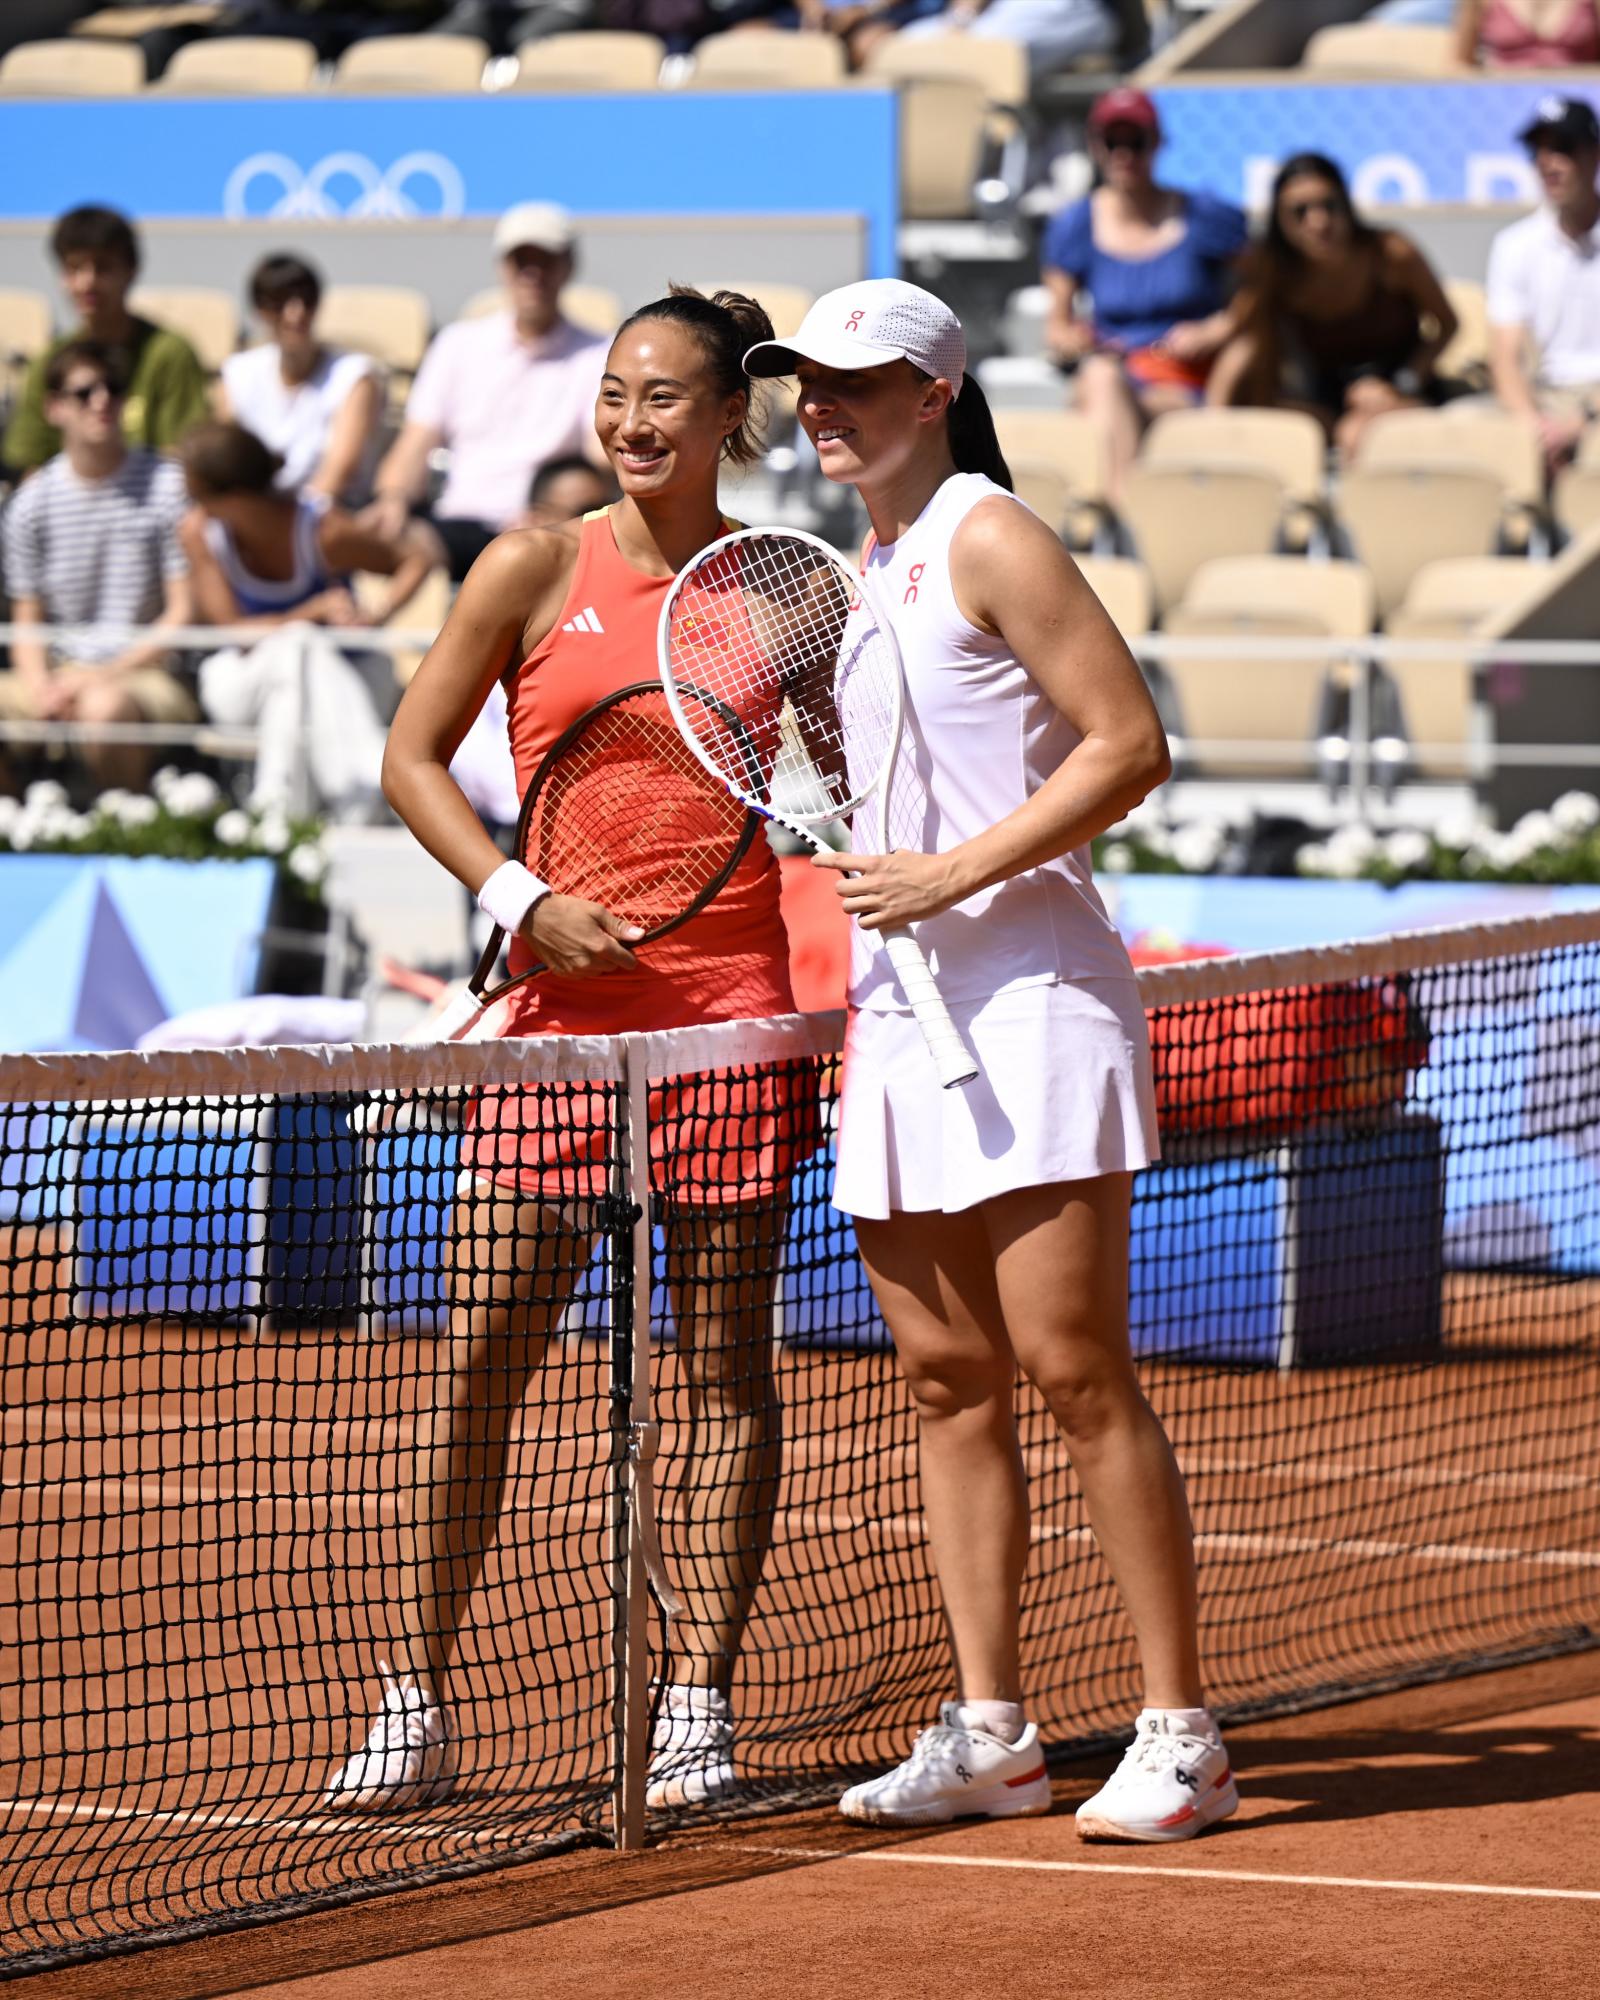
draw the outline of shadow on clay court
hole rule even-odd
[[[1308,1734],[1302,1741],[1283,1737],[1241,1746],[1234,1759],[1242,1789],[1258,1788],[1275,1799],[1304,1794],[1302,1799],[1215,1829],[1230,1836],[1274,1825],[1380,1818],[1415,1812],[1463,1811],[1488,1806],[1536,1803],[1600,1791],[1600,1731],[1580,1727],[1483,1724],[1444,1732],[1427,1729]]]

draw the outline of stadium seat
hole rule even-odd
[[[195,41],[178,49],[152,90],[173,95],[298,95],[310,89],[318,55],[312,43],[285,37],[240,35]]]
[[[477,37],[451,34],[375,36],[352,44],[339,59],[331,84],[336,91],[387,94],[477,93],[480,89],[490,49]]]
[[[1401,468],[1477,469],[1500,480],[1509,517],[1507,526],[1521,544],[1544,518],[1544,463],[1534,427],[1507,411],[1470,405],[1437,411],[1422,409],[1396,411],[1372,421],[1362,434],[1355,463],[1362,469]]]
[[[1159,605],[1164,609],[1181,601],[1199,565],[1220,556],[1268,555],[1276,546],[1285,503],[1284,483],[1271,474],[1254,468],[1151,464],[1135,462],[1124,489],[1120,512],[1137,554],[1150,568]]]
[[[1163,662],[1177,702],[1187,772],[1247,777],[1305,774],[1312,760],[1330,674],[1348,643],[1363,638],[1372,630],[1374,583],[1362,565],[1348,562],[1309,562],[1293,555],[1212,559],[1196,568],[1183,599],[1163,621],[1169,634],[1207,638],[1336,640],[1322,659],[1249,657]],[[1195,749],[1207,741],[1236,748]]]
[[[182,334],[192,345],[208,374],[216,375],[229,355],[238,347],[241,327],[239,307],[230,294],[214,288],[140,286],[129,296],[131,309]]]
[[[1440,355],[1436,365],[1438,374],[1445,379],[1465,381],[1480,389],[1488,384],[1489,330],[1484,285],[1473,281],[1451,279],[1444,282],[1445,293],[1457,316],[1458,329],[1450,344]]]
[[[1413,578],[1426,563],[1449,556],[1483,556],[1495,552],[1502,518],[1505,486],[1496,475],[1477,467],[1359,466],[1343,474],[1336,499],[1338,515],[1356,557],[1367,563],[1375,578],[1380,616],[1386,617],[1401,605]]]
[[[804,287],[761,279],[722,276],[714,278],[693,280],[695,287],[709,296],[718,290],[733,291],[757,300],[766,310],[778,337],[787,338],[797,331],[816,295]]]
[[[932,77],[974,81],[981,85],[990,105],[1019,108],[1028,104],[1030,84],[1027,50],[1022,44],[1003,40],[976,39],[965,35],[944,35],[925,39],[894,36],[875,44],[862,67],[864,78],[903,81]]]
[[[1428,563],[1414,576],[1403,603],[1385,623],[1390,637],[1436,640],[1470,636],[1480,627],[1538,587],[1540,572],[1516,556],[1444,559]],[[1398,691],[1402,724],[1414,768],[1425,777],[1457,777],[1473,773],[1472,747],[1477,737],[1473,668],[1467,660],[1391,660],[1385,669]]]
[[[517,71],[512,88],[528,91],[577,93],[655,89],[667,49],[658,37],[645,33],[593,31],[554,35],[522,43],[517,52]]]
[[[52,332],[53,317],[50,302],[44,294],[27,289],[0,289],[0,359],[9,364],[26,363],[49,344]]]
[[[562,290],[560,304],[564,316],[575,325],[591,332],[609,336],[617,328],[625,314],[619,296],[607,288],[573,283]],[[482,317],[506,308],[506,295],[500,287],[489,287],[472,295],[460,310],[459,317],[467,319]]]
[[[141,91],[146,80],[143,51],[131,45],[75,39],[29,41],[8,51],[0,61],[0,96],[40,98],[131,95]]]
[[[994,413],[996,432],[1020,496],[1075,548],[1094,541],[1105,520],[1104,455],[1100,432],[1079,412],[1059,408],[1044,410],[999,408]]]
[[[798,31],[781,33],[731,32],[709,35],[694,50],[694,68],[687,81],[688,87],[724,90],[789,90],[797,88],[830,88],[845,82],[845,64],[842,42],[830,33]]]
[[[336,283],[325,291],[318,313],[317,331],[322,339],[333,345],[355,349],[375,357],[388,367],[408,377],[419,367],[429,337],[431,315],[426,295],[409,287]]]
[[[1150,578],[1143,564],[1128,558],[1082,555],[1076,558],[1078,567],[1102,604],[1124,640],[1131,644],[1149,633],[1153,624],[1154,597]]]
[[[991,135],[989,102],[981,85],[968,79],[931,77],[903,82],[899,92],[900,121],[901,213],[906,220],[963,220],[974,213],[974,188],[980,176]]]
[[[1157,417],[1144,438],[1140,454],[1146,463],[1252,469],[1267,472],[1281,481],[1289,508],[1284,525],[1285,539],[1298,549],[1311,539],[1313,522],[1321,522],[1327,512],[1324,491],[1326,440],[1321,425],[1305,411],[1264,409],[1200,409],[1170,411]]]
[[[1382,79],[1441,76],[1461,73],[1455,50],[1454,27],[1392,26],[1379,23],[1355,22],[1324,28],[1312,36],[1301,59],[1304,67],[1322,75]]]
[[[440,567],[431,573],[400,612],[385,623],[399,631],[437,636],[453,603],[454,589],[446,570]],[[389,592],[389,579],[358,571],[353,581],[354,594],[359,607],[370,617],[376,618]],[[423,650],[404,650],[391,655],[396,684],[402,688],[409,684],[424,656]]]

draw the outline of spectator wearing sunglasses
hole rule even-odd
[[[1305,152],[1286,161],[1275,176],[1265,232],[1249,253],[1237,302],[1242,330],[1219,358],[1207,389],[1210,402],[1305,408],[1320,418],[1346,461],[1355,453],[1362,432],[1376,417],[1396,409],[1441,402],[1452,392],[1435,374],[1436,359],[1453,337],[1459,323],[1436,275],[1418,247],[1401,232],[1372,227],[1356,215],[1341,170],[1325,156]]]
[[[20,635],[11,644],[11,671],[0,673],[0,719],[108,724],[199,721],[194,695],[177,673],[165,629],[189,622],[189,569],[179,543],[179,527],[187,500],[178,464],[124,441],[123,428],[127,378],[123,352],[103,343],[80,339],[62,344],[45,365],[44,413],[62,440],[62,451],[16,493],[4,515],[5,582],[15,624],[148,628],[131,641],[124,632],[84,630],[59,641]],[[153,754],[140,744],[90,742],[82,747],[83,760],[98,785],[141,789],[148,781]]]
[[[1548,462],[1553,468],[1572,456],[1585,427],[1600,411],[1600,191],[1600,121],[1587,101],[1551,96],[1541,101],[1520,136],[1531,157],[1545,197],[1539,209],[1495,236],[1488,261],[1486,293],[1493,385],[1500,404],[1537,426]]]
[[[1042,274],[1052,297],[1046,340],[1057,363],[1077,376],[1077,405],[1104,434],[1107,494],[1115,502],[1149,420],[1163,411],[1195,404],[1203,397],[1212,360],[1236,330],[1229,294],[1235,261],[1247,241],[1243,212],[1211,195],[1165,187],[1154,176],[1161,131],[1156,105],[1142,91],[1122,86],[1097,99],[1088,120],[1089,146],[1100,183],[1088,198],[1057,213],[1045,234]],[[1079,315],[1084,293],[1092,299],[1092,317]]]

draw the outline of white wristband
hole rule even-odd
[[[495,870],[484,883],[476,898],[479,909],[509,934],[517,932],[536,902],[552,892],[550,886],[517,862],[508,860]]]

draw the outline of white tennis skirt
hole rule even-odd
[[[980,1066],[980,1076],[964,1088],[941,1090],[919,1027],[909,1014],[852,1011],[846,1044],[833,1205],[851,1215],[881,1220],[894,1211],[959,1211],[1007,1190],[1140,1169],[1160,1156],[1148,1035],[1137,986],[1132,979],[1103,978],[1018,987],[973,1006],[950,1008]]]

